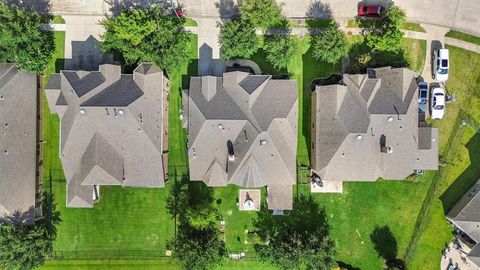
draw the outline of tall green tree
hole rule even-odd
[[[42,264],[47,256],[50,255],[53,249],[52,242],[48,235],[45,227],[36,225],[21,226],[17,226],[9,224],[0,225],[0,268],[5,269],[32,269]]]
[[[209,227],[201,230],[192,227],[187,223],[182,223],[179,227],[176,238],[172,241],[173,251],[173,257],[177,259],[184,269],[193,270],[206,270],[213,269],[224,261],[226,254],[225,243],[219,239],[219,234],[217,229],[213,227]]]
[[[266,60],[271,63],[274,67],[278,69],[287,68],[298,49],[297,43],[291,35],[288,34],[284,35],[271,35],[265,36],[263,49],[264,49],[266,56]]]
[[[349,51],[349,44],[346,36],[343,31],[339,29],[337,23],[331,23],[329,26],[322,30],[321,34],[312,36],[311,42],[313,50],[312,54],[315,59],[319,61],[323,61],[328,63],[335,64],[339,62],[341,58],[347,55]]]
[[[39,26],[43,23],[48,22],[49,16],[45,15],[41,15],[33,11],[27,12],[13,5],[0,2],[0,62],[14,62],[20,69],[31,72],[37,73],[43,70],[53,55],[55,49],[53,33],[49,31],[42,31]]]
[[[273,26],[278,25],[283,19],[284,21],[284,16],[281,7],[277,4],[275,0],[241,0],[239,3],[241,19],[249,21],[256,27],[261,28],[269,28]]]
[[[188,53],[189,49],[190,35],[184,30],[183,26],[184,20],[171,16],[164,10],[158,7],[153,7],[146,9],[133,9],[123,10],[118,17],[111,17],[102,21],[106,31],[102,38],[104,41],[100,46],[102,51],[121,55],[125,61],[127,65],[135,65],[143,61],[153,62],[163,69],[169,70],[173,69],[182,64],[188,62],[189,57]]]
[[[170,194],[167,198],[167,211],[172,217],[177,219],[179,225],[176,236],[170,243],[173,249],[173,257],[177,259],[184,269],[201,270],[213,269],[224,261],[226,254],[225,244],[220,238],[218,229],[219,221],[218,211],[213,202],[213,190],[201,182],[192,182],[185,176],[175,182]]]
[[[401,42],[404,34],[401,30],[401,25],[405,22],[406,15],[404,11],[398,7],[392,7],[386,11],[384,15],[381,19],[379,23],[369,30],[366,36],[368,46],[375,51],[396,52],[401,49]]]
[[[256,34],[255,29],[250,22],[245,20],[238,19],[236,20],[229,21],[222,24],[219,37],[219,41],[221,53],[221,57],[226,60],[237,58],[249,58],[258,50],[259,46],[259,40]]]
[[[309,197],[301,196],[294,200],[294,208],[288,215],[282,216],[273,216],[266,210],[266,205],[261,208],[265,209],[259,212],[254,224],[258,230],[256,233],[259,239],[255,245],[255,249],[261,260],[269,262],[277,266],[282,269],[331,269],[336,263],[333,259],[335,252],[335,248],[334,243],[330,237],[330,228],[326,217],[325,210],[318,205],[310,195]]]

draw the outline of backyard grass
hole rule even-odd
[[[454,30],[450,30],[450,31],[446,33],[445,37],[449,37],[461,40],[472,43],[478,45],[480,45],[480,37],[462,32]]]
[[[477,165],[480,161],[480,135],[468,127],[461,127],[458,137],[452,144],[454,151],[451,156],[441,162],[446,162],[446,178],[441,180],[440,189],[435,200],[432,215],[428,218],[426,230],[421,237],[409,266],[410,269],[430,269],[435,270],[439,268],[441,252],[453,237],[451,233],[452,228],[446,222],[445,215],[458,200],[473,184],[480,176],[480,169]],[[451,61],[449,79],[446,85],[447,91],[456,94],[456,103],[447,105],[445,117],[439,121],[433,121],[433,125],[439,127],[439,142],[441,154],[445,149],[448,137],[460,109],[465,111],[478,121],[480,121],[480,73],[478,69],[480,65],[480,55],[458,48],[446,45],[450,52]]]
[[[66,256],[75,256],[75,252],[79,252],[78,256],[89,258],[95,254],[101,254],[105,251],[129,251],[133,254],[138,251],[149,251],[155,254],[165,255],[166,242],[174,236],[174,222],[166,212],[165,198],[169,193],[170,181],[165,188],[154,189],[142,188],[102,187],[100,201],[91,209],[82,209],[66,208],[65,201],[66,184],[63,178],[61,163],[58,157],[59,127],[59,120],[57,115],[51,114],[44,98],[44,120],[43,124],[44,136],[44,177],[46,186],[50,185],[49,176],[52,171],[53,177],[52,189],[62,221],[57,227],[58,235],[54,245],[54,251],[64,251]],[[189,67],[185,65],[177,71],[170,73],[171,89],[180,90],[182,83],[182,75],[187,74]],[[170,100],[171,110],[173,116],[170,120],[178,120],[179,98],[173,90]],[[179,129],[173,121],[170,137],[175,136],[185,139],[184,131]],[[52,64],[63,57],[63,43],[57,41],[57,53],[52,60]],[[197,59],[197,38],[193,35],[191,50],[193,58]],[[184,152],[184,147],[180,150],[178,144],[168,144],[172,153]],[[182,162],[182,155],[171,155],[171,162]],[[49,75],[55,70],[50,66],[45,74]]]

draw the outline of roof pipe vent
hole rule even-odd
[[[82,110],[81,108],[79,112],[81,113],[79,114],[85,114],[86,112],[86,110],[82,108]]]
[[[357,140],[362,140],[363,136],[362,138],[362,135],[358,134],[356,137]]]
[[[260,146],[266,145],[267,144],[267,140],[263,139],[264,140],[260,140]]]

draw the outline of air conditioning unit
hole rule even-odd
[[[231,161],[235,161],[235,155],[228,155],[228,160]]]

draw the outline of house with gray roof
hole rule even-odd
[[[400,180],[405,178],[418,170],[438,170],[438,129],[419,125],[418,98],[418,87],[415,73],[409,69],[387,67],[368,70],[368,74],[343,75],[343,84],[338,84],[323,86],[317,86],[312,95],[312,131],[311,162],[313,169],[325,185],[336,184],[342,181],[374,181],[380,177],[385,179]]]
[[[463,196],[449,212],[446,217],[449,222],[453,225],[461,241],[460,243],[464,252],[468,252],[467,257],[475,265],[480,268],[480,190],[480,178]]]
[[[0,126],[1,132],[0,141],[0,223],[11,222],[21,224],[30,224],[34,222],[37,213],[41,213],[40,200],[42,196],[37,196],[37,115],[37,79],[36,75],[19,70],[14,64],[0,64]]]
[[[231,184],[243,187],[267,187],[269,210],[285,210],[292,209],[292,187],[296,182],[296,159],[298,108],[297,85],[295,80],[277,80],[268,75],[252,75],[246,72],[236,71],[223,73],[222,77],[203,76],[191,78],[189,92],[184,91],[183,99],[184,113],[184,127],[188,128],[188,151],[190,174],[190,179],[194,181],[202,181],[207,185],[213,187]]]
[[[121,66],[107,64],[99,66],[99,71],[88,72],[63,70],[58,74],[53,74],[46,89],[46,94],[51,111],[58,114],[61,120],[60,133],[60,155],[67,183],[67,207],[92,207],[95,200],[99,198],[100,185],[115,185],[127,187],[164,187],[167,171],[167,155],[168,145],[167,134],[168,114],[167,110],[168,82],[159,68],[149,63],[143,63],[136,68],[132,74],[121,74]]]

